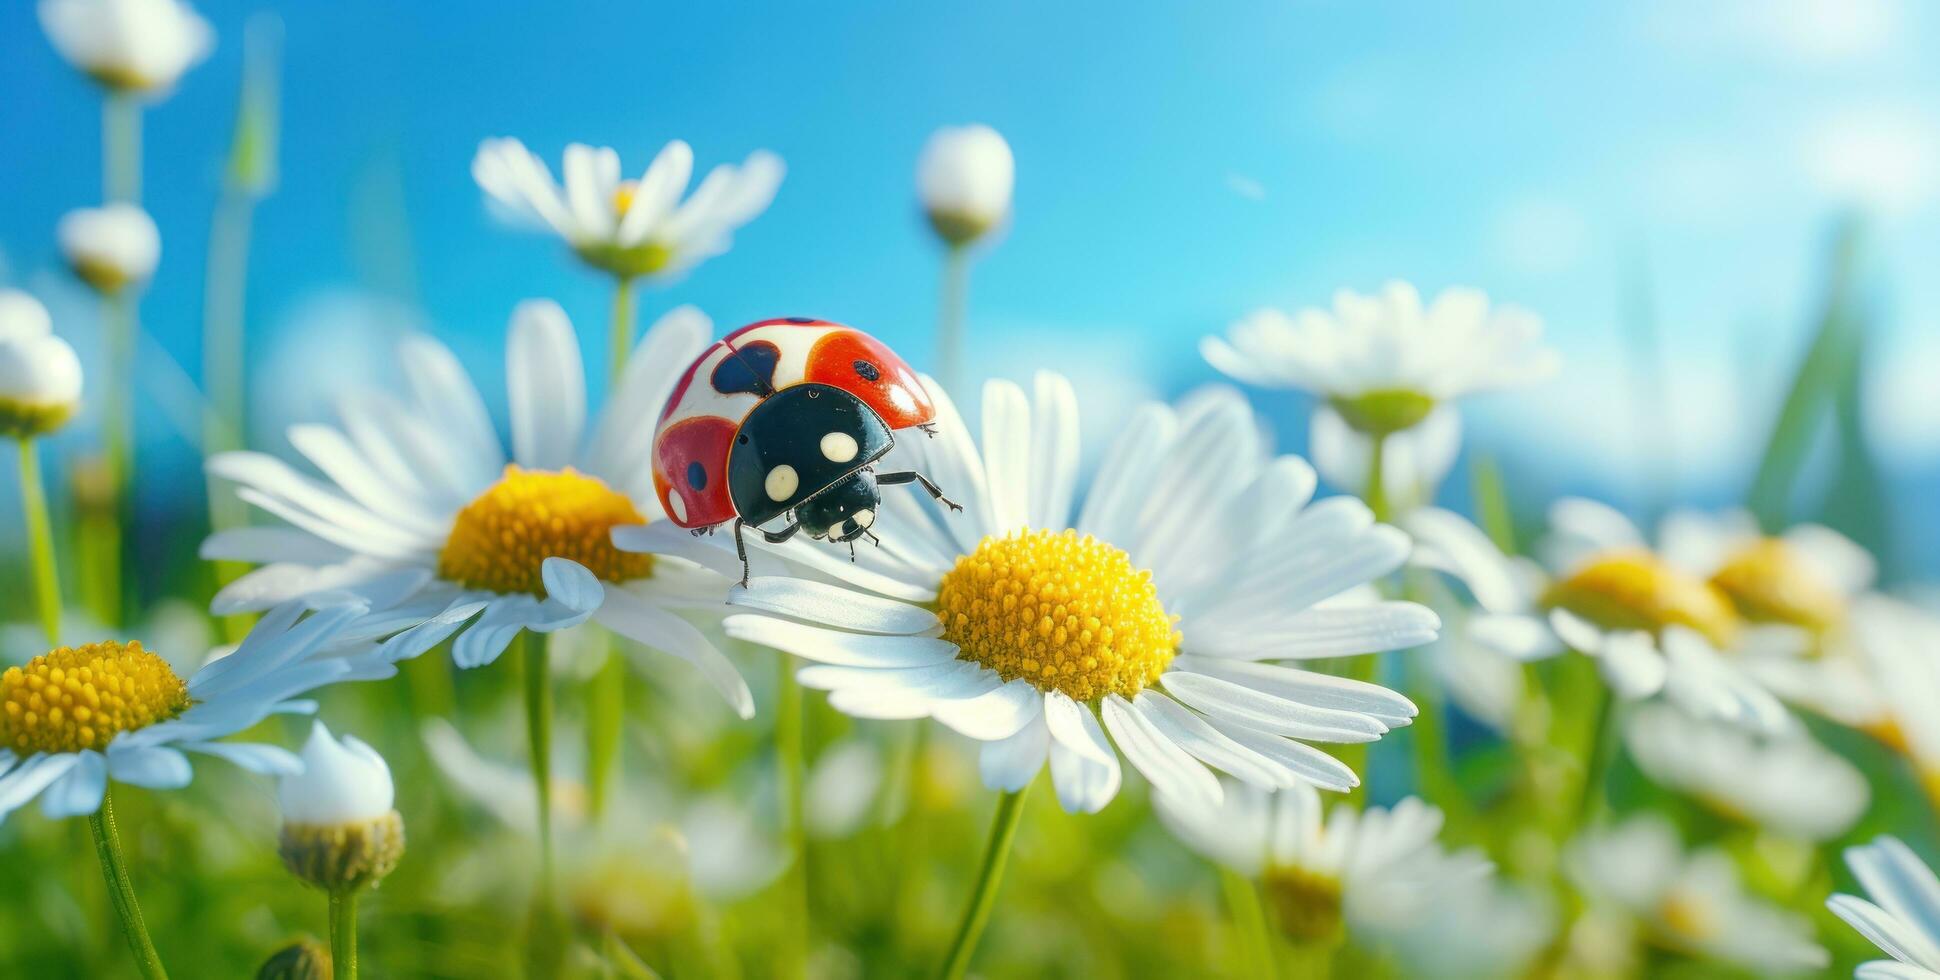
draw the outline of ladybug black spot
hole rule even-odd
[[[737,440],[738,444],[745,445],[749,443],[749,437],[744,434],[738,436]]]
[[[686,477],[691,489],[699,491],[705,488],[707,477],[705,469],[699,461],[692,461],[687,468]]]
[[[803,317],[787,317],[787,322],[794,324],[808,324],[816,322],[813,318]]]
[[[862,379],[872,382],[879,380],[881,376],[881,371],[876,365],[866,360],[857,359],[853,363],[853,368]]]

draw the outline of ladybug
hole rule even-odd
[[[879,486],[915,483],[953,510],[962,510],[927,476],[913,471],[877,473],[874,465],[894,446],[894,431],[915,427],[933,436],[934,405],[913,369],[885,345],[864,332],[837,323],[805,318],[762,320],[734,331],[702,352],[676,382],[654,435],[652,475],[662,508],[677,525],[702,535],[731,520],[746,586],[749,562],[741,531],[746,524],[777,545],[805,529],[811,538],[850,543],[870,532],[880,501]],[[778,531],[763,527],[778,519],[787,521]]]

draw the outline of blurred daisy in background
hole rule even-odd
[[[37,8],[41,26],[60,55],[77,69],[110,90],[154,95],[166,93],[186,70],[206,58],[214,46],[215,37],[208,23],[186,4],[175,0],[41,0]]]
[[[1394,932],[1387,942],[1407,971],[1406,976],[1452,980],[1496,980],[1501,977],[1530,977],[1538,959],[1556,937],[1558,918],[1553,900],[1545,893],[1505,883],[1492,876],[1474,875],[1446,883],[1419,916]]]
[[[1365,743],[1414,718],[1414,705],[1380,685],[1264,662],[1354,655],[1419,646],[1434,639],[1439,620],[1422,605],[1381,601],[1362,588],[1402,564],[1409,541],[1350,496],[1309,503],[1317,480],[1298,457],[1270,455],[1254,415],[1234,391],[1216,389],[1173,407],[1148,404],[1126,421],[1076,514],[1078,437],[1076,399],[1063,377],[1041,372],[1033,399],[1009,381],[986,385],[981,453],[947,396],[936,390],[938,437],[897,444],[965,510],[947,515],[907,493],[886,493],[873,529],[882,545],[849,555],[800,541],[776,548],[801,574],[758,577],[730,601],[757,613],[727,618],[727,633],[815,661],[798,673],[803,685],[828,691],[833,708],[864,718],[932,718],[985,744],[980,762],[985,785],[1012,793],[1026,788],[1048,759],[1057,796],[1067,811],[1096,812],[1117,795],[1121,751],[1160,793],[1213,805],[1223,794],[1210,766],[1267,789],[1307,782],[1342,791],[1359,782],[1351,768],[1305,742]],[[736,562],[723,543],[651,526],[615,531],[621,547],[691,553],[731,574]]]
[[[62,254],[74,274],[98,293],[109,296],[145,286],[153,274],[160,258],[161,240],[157,226],[147,212],[134,203],[117,202],[102,206],[75,209],[64,215],[57,226],[57,237]]]
[[[1734,649],[1744,624],[1728,596],[1714,584],[1675,565],[1648,547],[1638,529],[1613,507],[1578,498],[1564,498],[1550,508],[1549,535],[1543,542],[1546,573],[1501,555],[1473,525],[1445,510],[1408,525],[1438,564],[1466,584],[1483,610],[1468,623],[1472,638],[1518,661],[1545,658],[1571,648],[1594,658],[1612,693],[1629,701],[1661,694],[1695,716],[1724,720],[1772,733],[1794,723],[1775,696],[1718,651]]]
[[[561,180],[556,181],[546,164],[515,138],[484,140],[472,162],[472,174],[497,214],[514,223],[549,230],[561,237],[584,262],[622,279],[673,277],[728,248],[733,232],[769,207],[785,171],[781,158],[762,149],[751,154],[741,165],[717,165],[683,201],[693,170],[693,150],[682,140],[666,144],[638,180],[623,179],[618,153],[610,148],[573,143],[565,149]]]
[[[1846,849],[1846,862],[1868,897],[1864,898],[1843,894],[1832,895],[1827,907],[1893,959],[1862,963],[1854,973],[1859,980],[1932,980],[1940,977],[1940,878],[1903,842],[1889,835],[1876,838],[1872,843]]]
[[[1364,811],[1342,804],[1325,814],[1320,794],[1310,785],[1297,784],[1274,793],[1227,780],[1222,801],[1211,808],[1163,795],[1155,798],[1160,818],[1189,848],[1261,885],[1271,919],[1288,938],[1299,944],[1329,944],[1344,935],[1365,946],[1397,937],[1420,924],[1437,907],[1466,895],[1492,872],[1490,862],[1478,851],[1448,852],[1437,839],[1443,824],[1442,811],[1411,796],[1390,809],[1371,807]]]
[[[923,148],[917,167],[918,196],[933,230],[951,248],[961,248],[975,242],[1006,221],[1010,214],[1016,167],[1009,144],[994,128],[981,124],[942,127],[933,133]]]
[[[154,789],[180,789],[193,779],[187,752],[215,756],[261,774],[285,775],[302,769],[295,755],[280,747],[218,740],[250,728],[272,714],[315,710],[314,702],[299,700],[307,691],[342,681],[383,678],[395,671],[365,645],[336,647],[346,626],[365,611],[360,604],[333,605],[305,617],[302,603],[287,603],[270,610],[235,652],[205,664],[184,681],[165,659],[136,641],[105,641],[50,650],[0,674],[0,818],[37,797],[50,819],[91,814],[100,808],[109,780]]]
[[[1835,530],[1816,524],[1797,524],[1776,535],[1763,534],[1751,513],[1736,509],[1713,513],[1677,509],[1666,516],[1659,526],[1657,550],[1668,562],[1713,584],[1729,599],[1745,624],[1729,654],[1749,673],[1783,699],[1853,727],[1877,723],[1884,709],[1878,693],[1856,648],[1850,617],[1855,604],[1874,584],[1878,565],[1867,551]]]
[[[52,321],[45,307],[31,295],[18,290],[0,288],[0,434],[23,440],[54,432],[73,416],[80,403],[83,379],[80,361],[72,346],[52,332]]]
[[[1729,855],[1712,848],[1686,853],[1671,822],[1657,814],[1634,816],[1617,826],[1588,830],[1569,844],[1565,870],[1596,913],[1622,917],[1641,926],[1648,940],[1662,949],[1686,956],[1714,960],[1764,974],[1798,974],[1823,969],[1830,957],[1813,939],[1811,922],[1747,892]]]
[[[582,760],[569,753],[584,741],[564,731],[554,763],[553,818],[562,838],[562,884],[574,912],[595,930],[610,927],[629,940],[658,937],[685,927],[695,895],[714,901],[729,901],[754,893],[775,880],[788,866],[788,853],[779,835],[755,821],[744,798],[704,793],[690,799],[635,777],[616,788],[623,811],[632,816],[626,826],[611,826],[591,819]],[[490,814],[509,831],[522,837],[537,837],[536,790],[523,768],[482,755],[454,726],[437,718],[422,723],[421,736],[440,774],[467,804]],[[533,878],[522,870],[508,870],[503,864],[508,853],[530,853],[528,848],[481,850],[461,876],[482,899],[506,888],[530,888]]]
[[[1542,345],[1543,322],[1531,312],[1511,305],[1493,306],[1482,291],[1462,287],[1446,289],[1425,307],[1415,287],[1393,280],[1372,297],[1344,289],[1336,293],[1332,311],[1308,307],[1291,316],[1272,308],[1258,311],[1233,324],[1226,337],[1203,338],[1200,352],[1213,367],[1240,381],[1261,387],[1301,389],[1323,401],[1314,418],[1315,430],[1342,425],[1366,438],[1377,439],[1421,425],[1437,408],[1471,394],[1528,384],[1552,375],[1561,363],[1555,351]]]
[[[392,661],[419,655],[456,633],[451,656],[461,668],[493,663],[521,631],[550,632],[590,621],[696,665],[742,717],[753,715],[753,697],[732,664],[678,610],[718,610],[728,582],[689,562],[621,552],[610,543],[610,530],[662,519],[651,479],[652,427],[637,422],[654,416],[681,370],[710,342],[711,323],[696,310],[681,307],[665,316],[644,336],[601,415],[588,424],[585,380],[577,338],[562,309],[548,301],[528,301],[512,314],[506,364],[513,444],[509,460],[479,393],[447,347],[424,335],[409,336],[398,348],[408,397],[370,389],[340,403],[343,428],[306,424],[289,430],[290,443],[324,474],[321,481],[261,452],[232,452],[210,458],[209,472],[239,485],[242,499],[287,521],[289,526],[245,528],[215,533],[203,544],[203,557],[262,564],[218,593],[213,608],[219,615],[252,611],[321,592],[350,591],[373,607],[358,633],[389,637],[382,650]]]
[[[1641,705],[1625,722],[1625,743],[1637,765],[1658,784],[1691,797],[1719,815],[1813,843],[1834,838],[1851,828],[1868,806],[1871,795],[1866,780],[1856,767],[1799,730],[1765,738],[1724,723],[1697,720],[1668,704]]]
[[[1857,642],[1876,682],[1883,704],[1883,717],[1865,728],[1908,759],[1930,799],[1940,801],[1940,656],[1940,617],[1916,605],[1875,595],[1860,602],[1852,615]]]
[[[1409,514],[1432,503],[1437,490],[1454,465],[1461,449],[1462,433],[1459,413],[1449,406],[1439,406],[1417,424],[1388,436],[1382,442],[1383,459],[1381,469],[1383,497],[1397,522],[1405,521]],[[1315,412],[1310,428],[1309,453],[1322,481],[1344,492],[1359,494],[1365,491],[1372,461],[1373,441],[1347,424],[1339,414],[1325,409]]]

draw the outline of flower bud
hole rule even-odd
[[[51,333],[51,321],[45,308],[29,294],[17,290],[0,289],[0,434],[20,438],[36,437],[57,429],[71,417],[81,398],[82,374],[78,357],[68,343]]]
[[[64,59],[108,89],[124,92],[152,93],[170,89],[185,70],[204,59],[215,44],[209,24],[180,0],[41,0],[38,19],[53,45]]]
[[[286,867],[299,878],[331,891],[353,890],[376,883],[393,870],[403,854],[405,844],[402,818],[393,808],[394,788],[387,764],[371,747],[351,736],[338,742],[319,721],[301,754],[304,772],[281,779],[279,797],[284,817],[280,851]]]
[[[978,239],[1005,219],[1010,211],[1014,180],[1014,159],[1005,138],[989,126],[979,124],[961,127],[944,127],[933,134],[921,153],[917,174],[920,198],[934,230],[952,247],[961,247]]]
[[[57,227],[57,236],[62,253],[76,276],[103,295],[113,295],[129,287],[144,285],[152,275],[159,260],[161,245],[158,229],[150,216],[138,205],[116,202],[97,208],[79,208],[63,216]]]
[[[329,948],[314,937],[306,936],[280,950],[267,959],[256,975],[257,980],[330,980],[333,974],[333,964]]]

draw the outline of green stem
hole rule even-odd
[[[789,973],[794,976],[806,976],[810,915],[810,882],[804,814],[804,784],[805,772],[803,691],[796,677],[791,655],[778,652],[779,684],[775,740],[781,779],[781,798],[784,827],[791,853],[792,900],[797,908],[789,929],[790,949],[793,961]]]
[[[939,379],[945,391],[960,398],[965,397],[958,388],[964,381],[963,355],[970,257],[967,246],[951,246],[945,254],[939,301],[936,365]]]
[[[1257,888],[1251,880],[1222,865],[1219,870],[1223,890],[1234,926],[1239,934],[1242,963],[1237,975],[1272,980],[1277,972],[1272,943],[1268,932],[1265,914]]]
[[[1384,433],[1370,436],[1368,474],[1364,499],[1377,521],[1385,522],[1391,517],[1390,508],[1385,488],[1384,469],[1385,446],[1388,436]]]
[[[1003,794],[999,800],[990,836],[975,885],[954,940],[938,976],[945,980],[960,980],[966,972],[989,918],[1023,811],[1023,807],[1030,787]]]
[[[125,528],[130,520],[129,483],[133,468],[132,368],[134,341],[137,332],[134,294],[125,290],[105,298],[103,307],[107,381],[102,399],[103,415],[102,421],[104,453],[102,519],[97,532],[101,539],[95,555],[98,565],[89,573],[98,580],[102,608],[95,610],[105,624],[117,626],[123,622]]]
[[[588,798],[590,815],[597,821],[605,815],[618,765],[624,730],[627,666],[621,652],[615,647],[621,640],[601,632],[608,648],[605,661],[592,679],[587,702]]]
[[[125,937],[141,975],[149,980],[166,980],[167,975],[146,928],[127,867],[127,863],[120,841],[115,819],[111,794],[105,791],[100,809],[88,818],[104,877]]]
[[[554,878],[550,765],[551,753],[552,702],[546,639],[527,630],[521,632],[517,641],[522,647],[523,682],[529,750],[529,764],[535,788],[541,867],[540,895],[545,903],[550,904]]]
[[[40,617],[50,647],[58,644],[61,612],[58,569],[54,543],[35,442],[30,438],[21,438],[19,442],[19,473],[21,484],[21,496],[30,545],[30,551]]]
[[[1614,758],[1617,740],[1615,736],[1616,712],[1616,697],[1609,690],[1607,684],[1600,684],[1596,686],[1598,700],[1587,750],[1584,756],[1586,766],[1573,818],[1573,828],[1583,828],[1599,813],[1604,803],[1604,786],[1608,769]]]
[[[335,889],[330,892],[329,907],[333,980],[355,980],[358,974],[357,929],[357,889]]]
[[[623,371],[633,345],[635,318],[633,280],[630,276],[616,279],[610,330],[610,377],[616,383]]]
[[[141,107],[136,96],[124,92],[106,95],[103,105],[103,171],[104,195],[107,200],[138,203],[141,197],[142,142]]]

